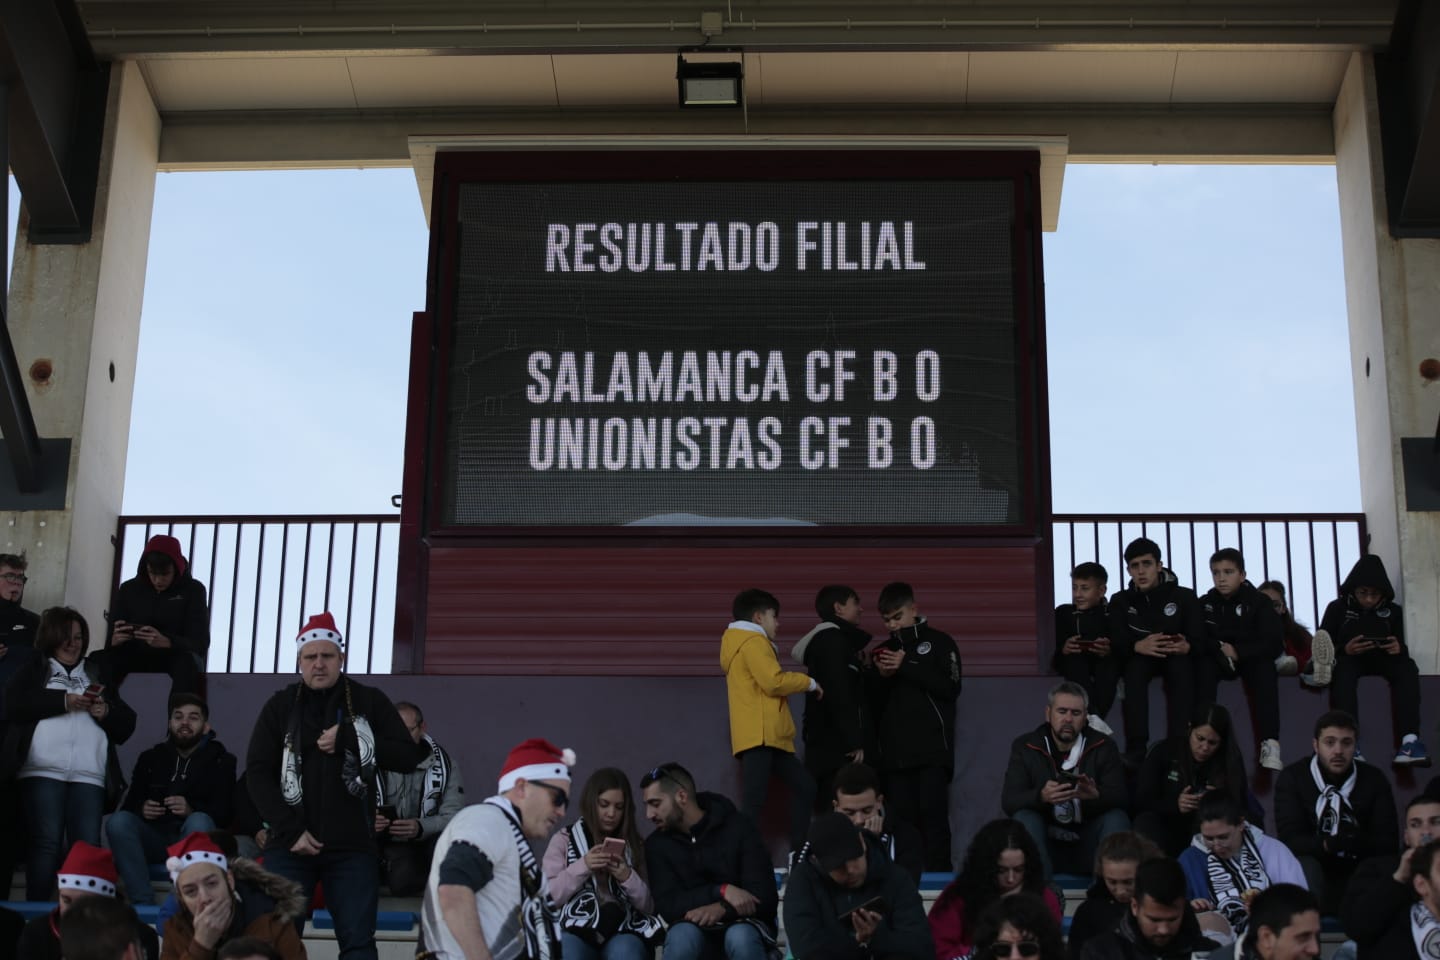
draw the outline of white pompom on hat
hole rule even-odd
[[[70,889],[110,897],[116,897],[118,875],[112,852],[95,846],[83,841],[77,841],[71,848],[56,876],[60,889]]]
[[[313,641],[324,641],[334,644],[340,652],[344,652],[344,640],[335,623],[333,616],[329,612],[313,615],[302,628],[296,639],[298,649]]]
[[[561,780],[569,782],[571,777],[569,768],[575,764],[577,759],[573,750],[559,748],[545,739],[533,738],[523,742],[512,749],[506,759],[499,778],[499,792],[508,791],[519,779],[532,780]]]
[[[165,863],[166,868],[170,875],[172,884],[178,882],[178,877],[186,868],[198,864],[207,863],[218,867],[222,870],[228,870],[228,859],[209,835],[203,832],[193,832],[167,848],[168,858]]]

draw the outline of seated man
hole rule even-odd
[[[1305,875],[1291,851],[1283,844],[1248,823],[1238,802],[1227,792],[1211,791],[1201,801],[1195,816],[1200,828],[1191,847],[1180,855],[1179,862],[1186,875],[1192,906],[1199,911],[1215,911],[1224,916],[1237,936],[1245,933],[1249,922],[1248,902],[1254,891],[1279,883],[1306,887]]]
[[[805,849],[809,854],[798,861],[787,882],[784,906],[785,927],[791,952],[797,957],[854,958],[877,957],[933,960],[935,951],[921,898],[915,883],[880,850],[867,843],[867,835],[841,813],[833,812],[818,815],[811,825]]]
[[[923,870],[923,841],[917,828],[905,822],[886,808],[877,771],[865,764],[853,763],[840,768],[833,778],[832,808],[849,818],[853,824],[867,831],[895,864],[908,873],[918,887]]]
[[[375,827],[379,840],[383,876],[393,896],[414,896],[423,890],[428,877],[436,841],[455,814],[464,807],[463,784],[458,766],[447,751],[428,735],[422,711],[413,703],[401,701],[394,705],[416,743],[425,743],[431,753],[413,769],[405,773],[383,771],[377,783],[377,809]]]
[[[1090,940],[1081,953],[1082,960],[1177,960],[1216,949],[1218,944],[1204,935],[1194,912],[1187,899],[1184,872],[1175,861],[1167,858],[1155,858],[1141,864],[1136,873],[1134,895],[1129,910],[1114,930]]]
[[[1350,879],[1361,859],[1395,852],[1399,831],[1394,798],[1389,782],[1377,768],[1356,759],[1357,724],[1351,715],[1335,710],[1322,715],[1315,724],[1313,757],[1288,765],[1276,780],[1274,804],[1277,837],[1293,851],[1303,868],[1309,889],[1316,895],[1325,914],[1337,914]]]
[[[1383,960],[1427,960],[1440,954],[1440,838],[1408,850],[1403,855],[1395,876],[1406,876],[1407,882],[1394,881],[1396,886],[1408,886],[1408,895],[1403,897],[1397,889],[1389,891],[1384,917],[1373,917],[1374,922],[1358,932],[1357,938],[1361,958]]]
[[[647,817],[657,828],[645,841],[649,880],[657,911],[669,925],[664,948],[666,960],[764,960],[775,945],[778,895],[769,856],[754,822],[739,813],[731,801],[717,793],[699,793],[689,772],[677,763],[665,763],[649,771],[640,781]]]
[[[112,630],[106,655],[114,667],[117,685],[130,673],[167,673],[171,678],[171,695],[179,692],[202,693],[209,641],[209,618],[205,586],[192,578],[177,539],[159,534],[146,542],[135,577],[120,585],[111,614]]]
[[[66,912],[58,927],[58,936],[61,952],[66,960],[147,960],[147,948],[144,944],[143,926],[129,905],[112,897],[85,897]]]
[[[1416,893],[1411,883],[1415,853],[1420,848],[1440,838],[1440,799],[1427,790],[1410,801],[1405,813],[1404,852],[1372,857],[1360,864],[1352,877],[1346,897],[1341,905],[1341,918],[1346,935],[1361,946],[1373,946],[1383,940],[1390,929],[1408,927],[1411,911],[1416,902]]]
[[[123,899],[116,887],[117,877],[115,863],[110,851],[79,841],[73,845],[57,874],[58,888],[58,904],[54,910],[33,918],[26,924],[17,947],[17,956],[25,960],[62,960],[60,930],[64,919],[75,905],[90,898]],[[136,960],[155,960],[159,955],[159,943],[154,928],[133,920],[133,933],[143,948]]]
[[[210,832],[232,819],[237,759],[211,734],[205,732],[209,718],[206,702],[193,693],[177,693],[171,697],[167,739],[142,753],[135,763],[123,807],[107,820],[105,827],[126,894],[137,904],[153,904],[148,864],[164,864],[167,847],[192,832]]]
[[[1321,953],[1320,933],[1321,920],[1317,901],[1309,891],[1293,884],[1276,884],[1256,895],[1250,906],[1249,936],[1241,943],[1233,944],[1211,955],[1212,960],[1295,960],[1319,957]]]
[[[1088,706],[1085,689],[1066,680],[1050,690],[1044,721],[1037,729],[1013,740],[1002,792],[1002,809],[1026,828],[1039,848],[1047,881],[1057,869],[1081,874],[1092,868],[1100,842],[1110,834],[1128,829],[1127,791],[1118,752],[1110,739],[1086,730]]]

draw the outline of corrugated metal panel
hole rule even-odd
[[[752,586],[772,591],[782,604],[780,651],[788,664],[790,646],[814,624],[813,597],[823,583],[848,583],[861,594],[867,630],[884,633],[873,604],[883,583],[903,578],[914,586],[920,611],[959,642],[967,675],[1028,675],[1037,673],[1036,546],[855,548],[837,547],[688,547],[438,548],[430,550],[424,672],[441,674],[717,676],[719,640],[735,593]]]

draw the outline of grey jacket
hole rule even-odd
[[[420,816],[427,780],[433,760],[430,753],[408,773],[382,772],[383,794],[384,802],[395,805],[399,819],[418,819],[421,827],[420,841],[435,838],[444,830],[456,813],[464,807],[463,782],[458,765],[444,748],[439,747],[449,771],[437,814],[426,817]]]

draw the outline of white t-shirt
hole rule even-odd
[[[514,960],[524,952],[524,939],[519,912],[523,897],[520,882],[520,858],[513,829],[504,812],[490,803],[478,803],[466,807],[456,814],[437,840],[422,907],[421,924],[425,947],[442,960],[463,960],[464,953],[444,922],[438,899],[440,869],[452,845],[458,842],[469,843],[488,859],[493,868],[493,877],[475,895],[475,903],[484,937],[494,960]],[[508,806],[510,801],[492,797]]]

